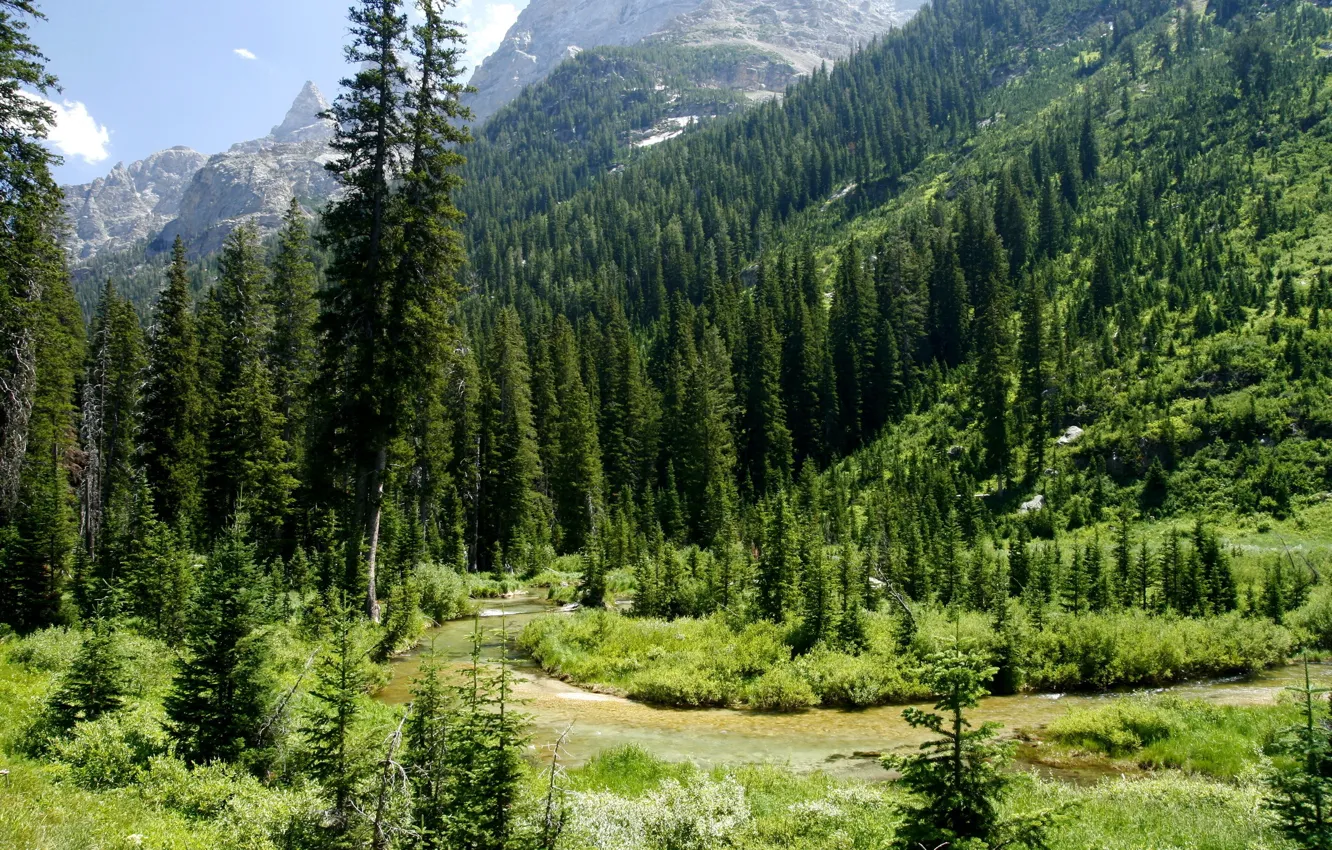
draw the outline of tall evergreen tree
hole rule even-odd
[[[264,358],[270,330],[270,315],[263,297],[266,274],[259,251],[258,234],[252,227],[240,226],[228,238],[220,260],[220,273],[216,291],[224,343],[219,361],[218,381],[214,390],[218,398],[210,428],[207,500],[209,521],[215,534],[243,505],[256,517],[251,529],[269,553],[281,530],[295,484],[286,443],[282,438],[285,422],[278,411],[269,370]]]
[[[577,341],[567,320],[562,314],[556,320],[551,344],[555,391],[558,401],[558,410],[550,428],[556,447],[550,471],[551,491],[556,518],[562,532],[561,544],[565,552],[579,551],[587,544],[602,503],[602,466],[594,408],[581,376]]]
[[[462,260],[452,193],[458,184],[456,168],[462,161],[456,147],[468,138],[458,121],[468,116],[459,102],[458,61],[461,35],[440,16],[438,4],[427,3],[422,24],[410,30],[399,0],[363,0],[349,12],[353,38],[346,57],[358,70],[343,82],[343,89],[330,113],[338,125],[333,147],[339,157],[328,166],[346,190],[325,214],[325,243],[333,252],[320,326],[324,355],[326,405],[338,458],[352,477],[351,543],[347,555],[364,565],[367,614],[378,622],[377,563],[390,444],[403,432],[430,385],[433,370],[420,367],[440,362],[449,336],[446,323],[455,291],[454,274]]]
[[[517,312],[510,307],[501,312],[492,334],[482,406],[482,472],[480,512],[481,531],[479,556],[483,568],[499,571],[512,564],[524,548],[538,544],[540,510],[539,497],[535,489],[541,470],[530,395],[530,366]]]
[[[315,268],[311,258],[311,242],[304,212],[294,197],[284,217],[267,293],[268,308],[271,312],[272,326],[266,353],[271,372],[277,411],[283,419],[282,438],[288,449],[288,458],[294,470],[303,470],[311,389],[316,370],[316,352],[314,326],[318,315]]]
[[[260,626],[260,589],[252,546],[246,542],[243,525],[238,524],[224,532],[210,556],[191,608],[185,640],[185,651],[165,702],[169,733],[185,760],[198,765],[214,760],[234,761],[258,742],[259,729],[269,703],[269,685],[265,668],[268,655]]]
[[[204,470],[205,432],[198,366],[199,351],[190,301],[187,259],[183,241],[178,236],[173,247],[167,286],[159,298],[150,335],[147,373],[143,385],[142,458],[155,499],[157,515],[170,526],[192,532],[202,506],[201,485]]]

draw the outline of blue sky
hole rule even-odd
[[[58,124],[50,143],[66,158],[56,175],[60,183],[81,183],[105,174],[117,162],[131,162],[163,148],[182,144],[205,153],[219,152],[235,142],[263,136],[278,123],[305,80],[313,80],[331,101],[347,69],[342,58],[348,0],[46,0],[40,4],[49,20],[35,24],[31,33],[63,85],[63,93],[52,97],[58,112]],[[469,32],[469,60],[476,62],[493,51],[527,0],[460,0],[453,12]]]

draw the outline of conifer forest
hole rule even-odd
[[[708,84],[737,48],[664,43],[584,49],[483,123],[472,122],[452,0],[351,0],[344,77],[331,103],[331,200],[294,199],[277,229],[236,226],[215,251],[175,241],[74,265],[49,136],[60,70],[41,53],[38,0],[0,0],[0,846],[19,850],[127,848],[518,850],[1332,848],[1332,118],[1332,6],[1310,0],[932,0],[897,27],[759,102]],[[631,142],[683,103],[709,115],[660,145]]]

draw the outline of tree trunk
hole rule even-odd
[[[380,522],[382,511],[382,500],[384,487],[383,474],[385,470],[387,457],[386,448],[382,447],[376,453],[374,465],[367,488],[367,496],[369,501],[367,522],[368,526],[367,585],[367,613],[373,623],[380,623],[380,606],[377,599],[376,576],[377,553],[379,542]]]

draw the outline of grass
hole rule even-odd
[[[1271,706],[1220,706],[1168,696],[1117,700],[1098,707],[1071,711],[1048,726],[1043,735],[1060,747],[1086,751],[1133,763],[1140,768],[1169,769],[1218,779],[1235,780],[1252,776],[1262,756],[1268,753],[1280,732],[1298,721],[1298,708],[1287,703]]]
[[[747,816],[722,845],[742,850],[878,848],[894,847],[899,792],[890,783],[868,784],[819,774],[799,775],[772,765],[703,771],[692,766],[665,763],[639,748],[630,747],[605,753],[569,774],[570,786],[577,794],[613,794],[648,808],[679,792],[675,786],[716,788],[728,780],[741,786]],[[1276,850],[1287,848],[1260,807],[1262,789],[1249,781],[1224,783],[1174,773],[1137,780],[1108,780],[1085,788],[1021,777],[1004,806],[1005,813],[1059,812],[1048,840],[1051,850],[1174,848],[1197,850]],[[622,846],[626,850],[665,846],[647,842]],[[569,844],[571,850],[609,845],[581,842]],[[612,809],[599,797],[597,810]]]

